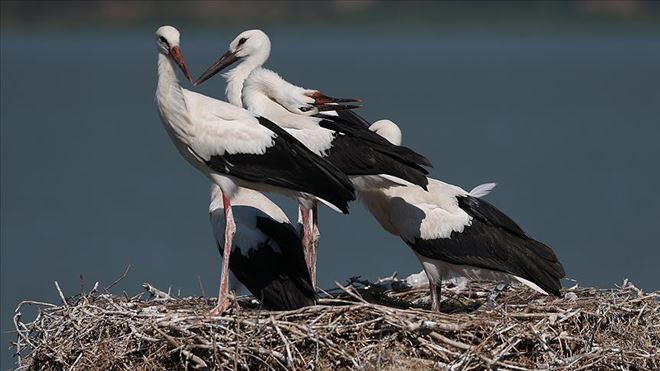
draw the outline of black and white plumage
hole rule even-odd
[[[305,260],[302,244],[297,232],[281,209],[261,193],[241,187],[234,195],[231,200],[236,229],[230,253],[229,268],[234,277],[241,283],[263,304],[264,308],[272,310],[291,310],[316,304],[316,297]],[[225,217],[221,190],[216,184],[211,187],[210,217],[214,233],[221,255],[223,254]]]
[[[429,172],[423,167],[431,164],[427,158],[408,148],[392,144],[363,126],[359,126],[331,112],[327,112],[310,116],[293,110],[298,104],[288,107],[290,100],[286,99],[282,102],[277,100],[287,95],[298,96],[317,96],[321,94],[316,91],[310,91],[293,85],[271,70],[260,67],[253,70],[244,82],[242,89],[242,105],[252,113],[268,118],[301,142],[314,153],[327,160],[350,177],[356,190],[375,188],[383,188],[403,184],[413,184],[425,187],[427,183],[426,176]]]
[[[347,213],[348,202],[355,199],[353,187],[349,179],[333,165],[314,154],[301,143],[269,120],[255,116],[239,107],[181,88],[176,75],[177,65],[189,76],[179,49],[179,32],[171,26],[163,26],[156,31],[156,41],[158,52],[158,83],[156,93],[156,103],[163,125],[176,147],[184,158],[221,188],[224,198],[224,210],[226,219],[224,256],[228,256],[235,230],[230,200],[239,187],[283,194],[312,204],[318,200],[335,209]],[[219,297],[220,302],[212,314],[220,313],[229,304],[225,299],[228,288],[227,279],[223,278]],[[227,259],[223,260],[223,273],[228,270]]]
[[[274,72],[261,66],[268,60],[271,46],[268,36],[261,30],[249,30],[238,35],[230,44],[229,50],[197,79],[196,86],[236,62],[240,62],[224,75],[227,80],[226,92],[229,102],[246,108],[251,112],[267,118],[283,128],[317,155],[327,160],[349,176],[356,190],[377,189],[401,185],[417,185],[425,188],[427,183],[425,166],[430,166],[430,161],[410,149],[391,144],[374,133],[355,119],[356,115],[345,111],[355,106],[345,105],[358,100],[328,97],[316,90],[305,89],[291,84]],[[315,257],[318,244],[318,215],[315,206],[310,219],[307,208],[303,206],[300,211],[303,218],[303,238],[313,280],[315,280]]]
[[[415,187],[401,187],[360,192],[360,198],[385,230],[399,237],[410,246],[420,260],[429,279],[433,310],[439,310],[440,282],[444,279],[460,276],[475,280],[493,280],[501,282],[519,281],[537,291],[546,294],[560,295],[560,279],[565,276],[564,269],[551,248],[529,237],[515,222],[489,203],[479,198],[488,193],[494,184],[481,185],[469,193],[458,187],[430,178],[427,193]],[[392,121],[382,120],[373,124],[372,129],[395,143],[400,143],[402,133]]]
[[[320,199],[334,208],[346,212],[348,201],[354,200],[352,185],[345,175],[334,166],[316,156],[299,141],[266,118],[255,116],[244,109],[204,95],[181,88],[176,77],[175,66],[170,50],[174,48],[178,51],[179,33],[174,27],[164,26],[157,31],[157,44],[159,48],[158,83],[156,94],[156,104],[166,130],[183,157],[219,185],[229,198],[238,186],[263,191],[272,191],[296,198],[309,199]],[[160,38],[167,41],[161,43]]]
[[[308,200],[313,196],[317,195],[330,206],[334,206],[344,213],[348,212],[347,200],[351,200],[351,186],[343,176],[337,176],[337,169],[313,154],[285,130],[264,117],[255,117],[260,124],[275,134],[271,138],[272,144],[267,145],[257,151],[232,153],[227,152],[213,154],[204,162],[207,166],[216,171],[225,170],[226,174],[256,185],[251,188],[267,191],[274,187],[288,191],[296,191],[304,194],[303,199]]]

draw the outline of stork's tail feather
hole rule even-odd
[[[531,260],[535,266],[525,268],[530,270],[530,278],[544,290],[556,296],[561,296],[561,279],[565,277],[565,272],[563,267],[554,253],[548,246],[536,240],[532,239],[528,240],[529,247],[529,251],[533,252],[534,256]]]
[[[271,310],[292,310],[314,305],[317,303],[316,295],[311,285],[307,282],[286,276],[274,280],[262,289],[260,300],[265,308]]]
[[[469,193],[470,195],[474,197],[479,198],[483,197],[487,195],[496,187],[496,183],[487,183],[481,184],[473,188]]]

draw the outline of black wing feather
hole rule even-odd
[[[376,133],[364,127],[335,116],[319,116],[323,119],[319,122],[319,126],[334,131],[336,135],[333,146],[328,153],[328,160],[337,166],[345,173],[349,175],[389,174],[421,186],[425,188],[428,183],[426,176],[429,172],[421,166],[431,166],[430,160],[406,147],[394,145]],[[369,169],[373,164],[377,164],[376,168]],[[345,143],[336,143],[341,140]],[[352,161],[349,157],[353,157]]]
[[[519,226],[503,213],[486,201],[470,196],[459,196],[458,200],[459,206],[472,217],[472,224],[468,226],[460,233],[452,232],[449,238],[444,238],[428,240],[417,238],[411,247],[421,255],[459,265],[467,265],[504,272],[515,275],[533,282],[543,289],[559,297],[561,286],[560,279],[565,276],[564,270],[553,250],[544,244],[527,236]]]
[[[387,174],[403,179],[420,186],[425,189],[428,184],[427,171],[419,166],[401,161],[380,151],[372,145],[358,138],[348,135],[336,135],[332,142],[332,147],[327,150],[325,158],[346,174],[351,176]]]
[[[364,118],[356,113],[352,110],[338,110],[340,111],[335,111],[340,119],[352,125],[354,125],[358,128],[362,128],[369,129],[371,124]]]
[[[328,129],[335,130],[361,139],[379,147],[378,148],[392,156],[398,157],[401,161],[405,161],[413,164],[432,167],[431,161],[424,156],[407,147],[392,144],[388,140],[367,128],[344,120],[341,117],[324,115],[322,120],[319,125]]]
[[[218,172],[256,183],[261,183],[311,194],[330,202],[344,212],[348,214],[348,202],[356,199],[351,181],[344,174],[329,162],[313,153],[295,138],[275,124],[264,118],[258,117],[260,123],[277,134],[274,138],[274,145],[266,149],[265,154],[247,154],[243,153],[215,155],[205,162],[207,166]]]

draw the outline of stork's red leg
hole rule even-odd
[[[231,207],[230,199],[223,194],[223,202],[225,218],[225,230],[224,235],[225,239],[223,251],[223,259],[221,277],[219,289],[217,306],[210,311],[208,315],[216,316],[221,314],[228,309],[230,304],[228,299],[229,285],[229,262],[233,238],[235,234],[236,228]]]
[[[441,288],[440,284],[436,283],[433,279],[433,278],[429,276],[429,284],[431,299],[431,307],[432,311],[440,313]]]
[[[316,288],[317,276],[316,272],[317,264],[317,253],[319,245],[320,239],[320,233],[318,225],[318,204],[315,200],[312,210],[312,228],[311,237],[312,253],[312,257],[310,260],[310,274],[314,289]]]
[[[310,216],[310,210],[301,205],[299,207],[300,211],[302,227],[301,237],[303,246],[306,263],[314,289],[316,288],[315,273],[315,249],[313,239],[313,228]]]

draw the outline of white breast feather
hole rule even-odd
[[[273,145],[275,134],[260,124],[255,117],[245,110],[227,103],[186,90],[184,90],[184,94],[192,120],[188,135],[188,145],[200,156],[207,160],[214,155],[221,155],[227,152],[231,154],[239,153],[262,154]]]
[[[369,192],[365,192],[362,198],[364,202],[385,229],[403,238],[406,242],[413,243],[416,238],[428,239],[447,238],[454,232],[461,233],[467,225],[471,225],[471,217],[458,206],[456,196],[467,194],[462,188],[433,179],[429,179],[428,192],[416,186],[403,186]]]
[[[265,68],[260,67],[252,71],[245,81],[243,86],[242,97],[243,103],[245,107],[253,106],[248,102],[254,95],[263,95],[268,97],[272,101],[281,107],[292,113],[301,114],[300,107],[306,106],[314,102],[314,99],[305,95],[307,90],[301,87],[295,85],[283,79],[280,75],[273,71]]]

